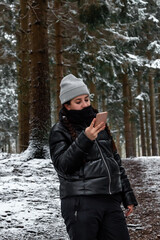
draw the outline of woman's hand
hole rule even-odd
[[[88,138],[93,141],[94,140],[97,138],[99,132],[105,129],[105,125],[104,122],[102,122],[98,125],[95,127],[94,128],[95,124],[96,118],[94,118],[91,123],[90,126],[85,129],[85,133]]]
[[[128,209],[125,215],[126,215],[127,218],[133,211],[134,207],[134,205],[130,205],[126,207],[128,208]]]

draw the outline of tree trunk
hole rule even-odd
[[[135,119],[136,121],[135,117],[136,119],[134,112],[132,111],[130,111],[130,115],[131,127],[132,143],[132,156],[136,157],[136,132]],[[130,84],[128,84],[129,90],[129,109],[132,109],[130,110],[134,109],[133,102],[133,100],[131,88]]]
[[[30,51],[30,76],[31,80],[30,93],[30,144],[28,150],[30,152],[28,158],[44,158],[48,152],[48,133],[50,126],[50,100],[49,81],[48,58],[48,46],[47,23],[47,10],[48,4],[47,0],[29,0],[29,21],[30,31],[29,35]]]
[[[21,152],[27,149],[29,142],[29,74],[28,67],[29,69],[28,62],[28,38],[27,34],[28,26],[28,15],[27,0],[20,0],[20,28],[18,46],[19,47],[18,52],[19,63],[18,66],[18,111],[19,131],[19,152]]]
[[[97,93],[96,85],[93,81],[89,81],[89,85],[90,93],[93,94],[94,94],[93,99],[92,103],[91,101],[92,106],[96,109],[98,109],[98,101],[96,91]]]
[[[146,149],[145,136],[144,125],[143,110],[143,104],[142,100],[139,100],[139,110],[140,122],[141,138],[142,155],[142,156],[146,156]],[[141,72],[138,72],[137,76],[138,86],[138,95],[142,94],[141,93]]]
[[[116,128],[118,130],[116,134],[116,144],[117,150],[121,157],[122,154],[122,151],[120,141],[120,130],[118,124]]]
[[[129,109],[130,111],[129,100],[129,86],[128,77],[127,73],[121,75],[121,79],[123,87],[123,99],[124,117],[125,134],[125,143],[126,153],[126,157],[130,157],[133,156],[133,151],[132,136],[131,129],[130,114]]]
[[[158,142],[159,150],[158,148],[159,152],[159,156],[160,154],[160,73],[158,77],[159,78],[158,83],[158,87],[159,85],[158,90],[158,111],[159,109],[158,114],[158,123],[159,121],[158,130]]]
[[[157,146],[156,128],[156,124],[155,107],[155,100],[154,85],[154,81],[152,77],[152,75],[150,72],[149,77],[149,88],[150,104],[150,113],[151,119],[150,117],[151,121],[151,128],[152,144],[152,156],[156,156],[158,155]]]
[[[56,107],[57,117],[56,121],[57,120],[59,116],[59,112],[61,107],[60,98],[59,100],[60,90],[60,83],[63,77],[63,64],[62,47],[62,40],[61,23],[60,16],[58,16],[58,14],[61,4],[61,0],[55,0],[54,3],[55,13],[56,17],[55,22],[55,43],[56,49],[55,47],[56,53],[56,87],[56,99],[57,105]]]
[[[140,142],[139,135],[137,139],[138,151],[138,156],[141,156],[140,146]]]
[[[144,100],[145,112],[145,118],[146,132],[146,136],[147,150],[147,155],[150,156],[151,156],[150,140],[149,127],[148,112],[148,106],[146,100]]]
[[[102,111],[107,111],[106,101],[105,90],[105,84],[104,87],[102,89]]]
[[[8,151],[8,153],[12,153],[11,143],[10,140],[10,136],[8,136],[7,139]]]

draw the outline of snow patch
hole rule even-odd
[[[0,184],[0,219],[1,239],[17,240],[26,239],[45,239],[54,240],[58,239],[67,240],[68,238],[63,220],[61,216],[60,208],[59,187],[59,181],[50,159],[34,159],[25,161],[21,154],[14,154],[10,155],[2,153],[0,156],[0,175],[1,179]],[[159,173],[160,165],[160,157],[138,157],[140,158],[122,159],[125,161],[129,161],[130,166],[132,166],[132,161],[145,167],[145,189],[155,193],[157,196],[158,201],[160,201],[160,177]],[[143,191],[144,186],[140,186],[141,191]],[[151,184],[148,189],[147,183]],[[138,168],[136,171],[140,171]]]
[[[145,64],[146,67],[156,69],[160,69],[160,59],[155,59],[157,60],[151,61],[149,64]]]

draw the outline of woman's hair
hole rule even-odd
[[[117,148],[114,140],[112,136],[109,128],[106,122],[106,128],[105,128],[109,136],[111,137],[112,143],[113,152],[117,151]]]
[[[61,111],[62,115],[62,117],[61,121],[63,125],[67,128],[71,136],[73,141],[76,139],[77,135],[75,128],[73,126],[69,121],[67,117],[67,115],[66,111],[67,111],[64,105],[63,103]],[[69,101],[64,104],[68,104],[69,106],[70,102],[70,101]]]
[[[65,105],[70,105],[71,101],[72,100],[70,100],[66,102],[61,106],[66,107],[63,105],[67,104]]]
[[[62,115],[62,117],[61,121],[63,125],[67,128],[71,136],[73,141],[76,139],[77,135],[76,131],[72,124],[69,121],[67,117],[66,111],[67,111],[63,103],[61,111]],[[118,150],[117,149],[116,146],[115,141],[114,141],[109,128],[106,122],[106,127],[105,129],[107,133],[110,137],[112,141],[112,145],[113,149],[114,152]],[[96,113],[98,113],[97,109],[92,108],[94,109],[92,110]],[[66,102],[65,104],[69,105],[70,103],[70,101]]]

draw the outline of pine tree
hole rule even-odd
[[[142,156],[146,156],[146,147],[145,138],[146,140],[145,136],[144,125],[143,108],[143,101],[141,98],[139,101],[139,109],[140,121],[140,125],[141,135],[140,133],[141,138],[142,152]],[[137,73],[138,89],[138,95],[142,94],[141,93],[141,85],[142,73],[140,71]]]
[[[17,49],[18,53],[17,53],[19,61],[18,66],[18,104],[19,134],[19,152],[22,152],[27,149],[27,148],[29,144],[29,96],[29,59],[28,52],[29,48],[28,37],[28,11],[27,0],[20,0],[20,25],[18,38],[17,45]]]
[[[16,86],[17,88],[16,81],[16,69],[15,65],[16,57],[16,38],[15,34],[16,24],[16,18],[17,12],[13,5],[10,1],[2,0],[0,6],[0,28],[1,26],[0,37],[1,41],[0,42],[0,73],[1,71],[0,78],[0,97],[1,101],[0,106],[0,147],[2,151],[10,152],[15,151],[17,143],[17,127],[18,123],[17,118],[17,97]]]
[[[60,98],[59,100],[60,90],[60,83],[63,77],[63,70],[64,72],[63,65],[62,47],[62,32],[61,21],[61,17],[59,14],[60,8],[62,5],[61,1],[59,0],[55,0],[54,2],[55,20],[55,42],[56,60],[56,70],[55,68],[56,76],[56,97],[57,95],[56,101],[56,105],[57,119],[58,121],[59,112],[61,107]]]
[[[30,82],[31,80],[30,89],[30,93],[29,97],[30,103],[30,125],[29,146],[27,150],[28,158],[45,158],[48,154],[47,150],[48,142],[48,133],[50,126],[50,92],[49,88],[48,57],[48,46],[47,23],[47,10],[48,4],[47,0],[43,1],[39,0],[30,1],[28,2],[29,8],[29,33],[30,67]]]

